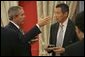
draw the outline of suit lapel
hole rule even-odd
[[[70,33],[71,35],[70,31],[71,33],[70,27],[71,29],[70,24],[70,20],[68,20],[68,22],[65,34],[64,38],[63,47],[66,46],[65,43],[66,45],[69,38]]]
[[[17,33],[15,34],[18,34],[17,38],[18,36],[20,40],[23,36],[22,32],[13,24],[10,22],[9,25],[12,29],[13,30]]]
[[[56,47],[57,37],[57,36],[59,25],[59,23],[56,23],[54,30],[54,41],[52,41],[56,43],[54,43]]]

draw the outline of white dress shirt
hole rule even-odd
[[[61,45],[58,47],[62,47],[65,34],[68,22],[68,18],[63,22],[62,26],[63,24],[63,34],[62,38],[60,42],[61,42]],[[59,36],[59,34],[61,27],[60,29],[61,23],[59,23],[59,27],[57,35],[57,41],[60,41],[58,40]],[[56,41],[56,45],[57,47],[57,43]],[[58,53],[58,55],[59,55],[59,54]],[[57,55],[56,54],[56,56],[57,56]]]
[[[67,26],[68,22],[68,18],[67,18],[62,25],[63,25],[63,41],[64,39],[64,38]],[[57,35],[57,38],[58,38],[60,30],[60,26],[61,24],[60,22],[59,27]],[[57,40],[57,41],[58,41],[59,40]],[[57,43],[56,42],[56,44],[57,44]],[[62,42],[62,44],[63,44],[63,43]]]

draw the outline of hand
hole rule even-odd
[[[56,53],[62,54],[61,53],[65,52],[65,48],[59,47],[54,47],[53,51]]]
[[[48,45],[48,46],[45,50],[49,53],[53,51],[53,49],[54,45]]]
[[[50,19],[52,19],[48,16],[46,17],[45,18],[41,20],[39,18],[38,25],[41,27],[49,23],[50,23]]]
[[[76,29],[76,33],[79,40],[83,40],[84,37],[84,33],[79,30],[77,26],[75,27]]]
[[[48,48],[48,46],[45,50],[49,53],[53,51],[53,48]]]
[[[38,36],[34,36],[36,37],[30,41],[31,43],[32,44],[38,41],[38,39],[39,41]]]

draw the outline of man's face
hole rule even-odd
[[[16,16],[16,20],[18,24],[22,24],[25,17],[24,12],[24,10],[22,9],[19,10],[19,15]]]
[[[62,12],[61,8],[59,7],[57,8],[55,8],[54,13],[55,11],[55,16],[56,20],[60,23],[64,22],[67,16],[67,14]]]

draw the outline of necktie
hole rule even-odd
[[[57,42],[56,46],[58,47],[62,47],[63,41],[63,25],[60,25],[60,26],[59,30],[60,28],[58,39],[57,37]],[[60,56],[60,54],[56,54],[56,56]]]
[[[63,39],[63,25],[60,25],[60,29],[58,38],[57,39],[57,45],[55,46],[59,47],[62,47]]]

